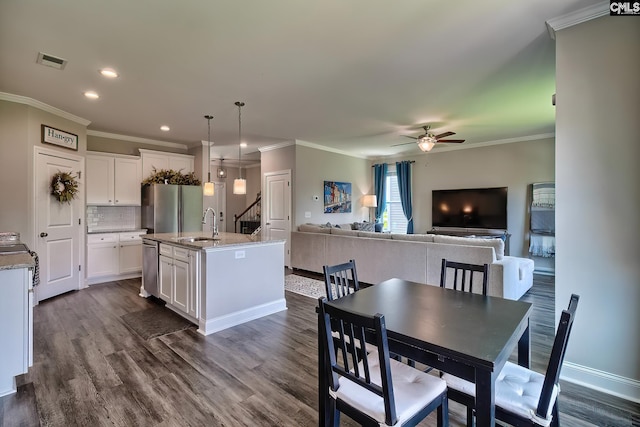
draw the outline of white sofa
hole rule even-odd
[[[368,232],[352,230],[347,227],[338,228],[309,225],[300,225],[298,231],[292,232],[291,243],[291,262],[292,268],[321,273],[323,265],[335,265],[355,258],[359,280],[366,283],[374,284],[394,277],[438,286],[440,281],[441,263],[442,258],[454,261],[476,264],[489,264],[488,295],[517,300],[532,287],[534,265],[533,260],[529,259],[504,255],[504,242],[500,239],[457,237],[444,235],[416,234],[411,235]]]

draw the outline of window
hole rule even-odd
[[[385,210],[383,213],[383,231],[394,233],[406,234],[408,223],[403,211],[399,191],[397,177],[395,171],[393,172],[388,172],[386,179],[386,203]]]

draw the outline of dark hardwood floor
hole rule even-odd
[[[317,426],[317,373],[315,300],[286,292],[288,310],[205,337],[198,334],[194,326],[185,330],[145,341],[125,326],[122,315],[149,307],[150,302],[138,296],[140,280],[126,280],[97,285],[45,301],[34,309],[34,365],[26,375],[18,377],[18,393],[0,399],[0,426]],[[564,382],[560,400],[561,424],[565,426],[640,426],[640,405]],[[532,330],[532,368],[541,371],[545,369],[554,330],[554,278],[536,275],[534,288],[523,298],[534,303]],[[451,426],[464,425],[464,410],[453,401],[450,405]],[[435,414],[420,425],[435,426]],[[342,426],[355,426],[352,421],[343,416]],[[577,323],[583,314],[578,308]]]

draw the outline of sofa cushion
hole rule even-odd
[[[311,224],[302,224],[298,226],[298,231],[302,232],[306,232],[321,233],[328,234],[331,232],[331,228],[324,228],[317,225]]]
[[[461,237],[442,235],[434,235],[434,243],[453,244],[472,246],[476,246],[493,247],[497,260],[504,258],[504,243],[502,239],[498,238],[477,238]]]
[[[352,223],[348,223],[344,224],[335,224],[334,228],[339,228],[345,230],[353,230],[352,225]]]
[[[334,235],[340,235],[358,237],[359,230],[355,230],[339,228],[336,227],[331,229],[331,234]]]
[[[427,242],[434,242],[434,236],[430,234],[395,234],[391,233],[391,239],[396,240],[412,241]]]
[[[384,239],[390,239],[391,235],[388,233],[378,233],[371,231],[358,231],[358,236],[361,237],[375,238]]]

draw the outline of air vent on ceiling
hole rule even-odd
[[[67,60],[43,53],[39,51],[38,57],[36,62],[40,64],[62,70],[64,69],[67,63]]]

